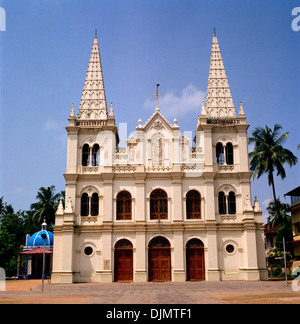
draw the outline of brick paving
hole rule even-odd
[[[267,281],[232,281],[210,282],[186,282],[182,283],[174,282],[168,282],[126,283],[89,283],[67,284],[45,284],[44,292],[41,292],[41,281],[32,281],[32,286],[30,286],[30,281],[17,281],[14,285],[20,285],[19,289],[16,288],[12,289],[10,283],[7,284],[7,291],[0,293],[0,303],[53,304],[66,304],[70,303],[83,304],[87,303],[92,304],[182,304],[219,304],[226,303],[226,298],[232,296],[258,294],[263,295],[273,293],[292,293],[291,286],[286,287],[285,282]]]

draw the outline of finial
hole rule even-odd
[[[113,116],[114,115],[113,110],[113,106],[111,101],[110,107],[109,116]]]
[[[56,215],[62,215],[64,214],[64,210],[63,206],[62,197],[59,202],[58,209],[57,207]]]
[[[214,26],[214,35],[216,35],[216,28]]]
[[[137,127],[142,128],[142,119],[140,117],[138,121],[139,126]]]
[[[242,103],[242,101],[240,101],[240,108],[239,113],[239,117],[243,116],[244,118],[245,115]]]
[[[95,29],[95,37],[97,37],[97,29]]]
[[[261,209],[256,195],[255,197],[254,204],[254,208],[253,206],[254,210],[254,212],[261,212]]]
[[[43,224],[42,222],[41,229],[43,231],[47,231],[47,228],[46,217],[44,217]]]
[[[75,116],[74,107],[74,103],[72,103],[72,109],[71,107],[70,117],[74,117]]]

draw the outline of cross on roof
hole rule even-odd
[[[157,86],[156,93],[154,94],[152,94],[152,96],[156,96],[156,108],[159,109],[159,97],[164,95],[160,93],[159,93],[158,89],[160,85],[160,84],[155,85]]]

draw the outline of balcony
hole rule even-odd
[[[286,196],[290,196],[291,198],[291,207],[295,206],[295,205],[300,203],[300,186],[297,187],[285,194],[283,195]]]
[[[298,202],[299,200],[300,202],[300,196],[291,196],[291,204],[294,204]]]

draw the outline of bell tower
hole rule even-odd
[[[247,130],[249,126],[246,122],[246,117],[242,102],[240,102],[239,115],[237,116],[226,73],[217,37],[215,33],[213,37],[206,98],[206,103],[202,103],[201,115],[198,119],[197,130],[203,132],[204,138],[205,166],[203,174],[205,183],[206,197],[216,197],[207,202],[207,219],[211,226],[209,249],[208,254],[213,257],[213,248],[217,248],[219,240],[226,240],[226,230],[231,232],[231,226],[238,226],[243,230],[244,244],[243,249],[245,257],[244,266],[241,275],[244,280],[257,280],[265,278],[265,264],[264,255],[259,251],[264,251],[264,236],[262,218],[262,212],[256,199],[253,208],[252,203],[250,178],[252,174],[249,169]],[[218,262],[217,258],[209,257],[208,275],[213,279],[216,274],[209,269],[214,269]],[[226,274],[220,271],[220,279],[225,278]],[[219,232],[224,230],[224,235],[217,235],[217,227]],[[224,260],[221,254],[218,259]],[[256,243],[256,249],[252,246]]]
[[[67,158],[67,169],[64,175],[65,180],[66,204],[64,208],[61,203],[56,213],[54,255],[52,280],[57,283],[66,282],[64,283],[74,282],[74,267],[78,238],[78,232],[83,230],[86,224],[103,225],[103,199],[105,190],[100,185],[107,174],[111,177],[111,168],[114,152],[119,140],[112,104],[108,113],[98,38],[96,33],[94,39],[77,117],[73,103],[66,128],[68,135]],[[81,204],[84,199],[86,209],[82,211]],[[108,181],[111,190],[111,181]]]

